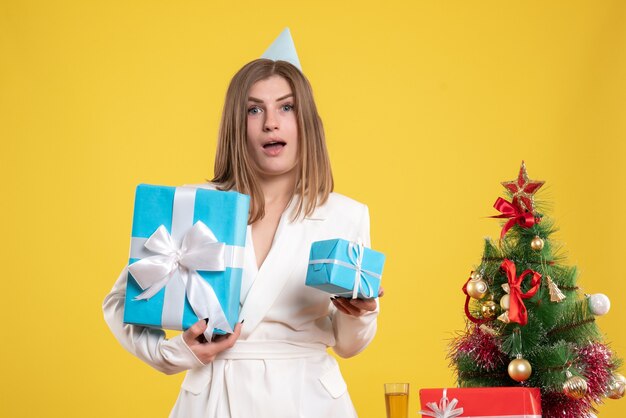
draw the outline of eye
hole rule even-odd
[[[248,109],[248,114],[252,115],[256,115],[262,112],[262,109],[257,106],[253,106],[249,108]]]
[[[294,106],[291,104],[286,104],[281,107],[282,109],[282,110],[287,112],[293,110]]]

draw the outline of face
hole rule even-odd
[[[251,87],[248,93],[247,112],[247,148],[256,170],[261,176],[268,177],[286,175],[295,175],[295,168],[298,164],[298,136],[297,121],[295,111],[295,99],[291,88],[286,79],[275,74],[269,78],[258,81]]]

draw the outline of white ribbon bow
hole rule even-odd
[[[218,328],[228,333],[233,332],[212,286],[201,277],[198,271],[225,271],[225,244],[219,242],[211,230],[203,222],[198,221],[184,236],[180,246],[175,243],[167,229],[162,225],[151,235],[144,245],[147,249],[156,254],[142,259],[130,265],[128,269],[143,291],[135,300],[144,300],[149,299],[170,283],[177,281],[182,281],[182,294],[176,294],[171,297],[181,300],[186,296],[194,312],[198,318],[209,318],[204,336],[211,342],[213,328]],[[166,312],[168,305],[164,304],[163,318],[181,317],[182,313],[176,312]]]
[[[442,398],[440,400],[439,404],[432,402],[427,403],[426,405],[431,411],[420,410],[420,414],[427,416],[438,418],[454,418],[459,417],[463,414],[464,410],[463,408],[454,409],[458,402],[457,398],[453,398],[452,401],[448,402],[447,393],[447,389],[444,389]]]

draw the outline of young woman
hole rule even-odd
[[[241,322],[231,334],[211,342],[203,342],[201,336],[207,325],[202,319],[178,337],[166,339],[163,331],[122,324],[127,271],[123,272],[104,303],[105,318],[114,334],[126,349],[157,369],[168,374],[188,370],[171,417],[249,418],[350,417],[356,414],[336,361],[325,351],[330,346],[339,356],[350,357],[364,349],[375,335],[378,300],[330,298],[328,294],[304,285],[311,242],[339,237],[370,246],[368,210],[366,206],[332,191],[333,182],[322,124],[315,105],[310,84],[300,71],[289,62],[258,59],[244,66],[233,78],[227,92],[221,125],[215,167],[215,178],[203,187],[237,191],[252,196],[241,298]]]

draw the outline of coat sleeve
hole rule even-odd
[[[338,355],[345,358],[353,356],[364,350],[374,337],[377,329],[377,318],[379,311],[379,299],[376,298],[377,308],[373,311],[365,314],[360,317],[356,317],[345,314],[338,310],[331,303],[331,316],[336,344],[333,349]],[[370,233],[369,212],[367,206],[363,205],[361,220],[358,225],[358,228],[356,240],[361,242],[367,247],[371,247],[370,238]]]
[[[103,311],[105,320],[112,332],[125,349],[159,371],[168,374],[173,374],[193,368],[203,366],[202,362],[193,354],[180,335],[166,340],[164,331],[135,325],[124,324],[123,315],[128,271],[126,267],[120,275],[109,294],[105,298],[103,305]]]

